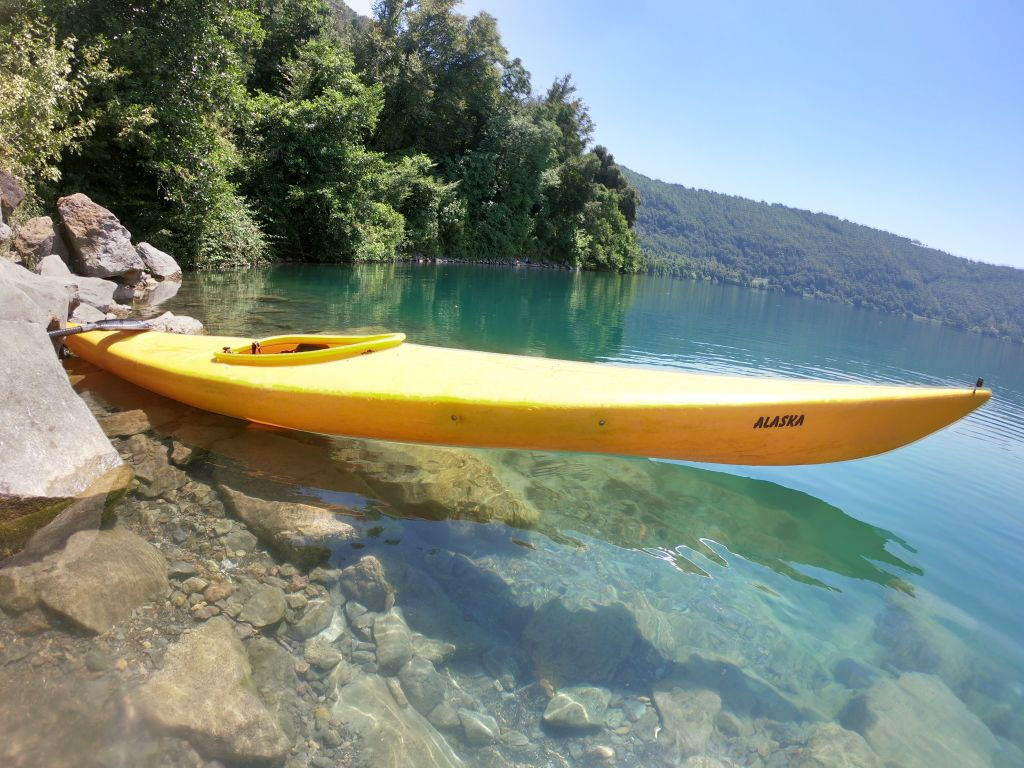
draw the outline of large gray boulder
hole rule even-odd
[[[167,589],[166,563],[162,555],[151,545],[135,534],[116,527],[112,530],[80,531],[70,537],[63,552],[57,557],[55,566],[39,580],[38,587],[40,600],[48,609],[65,617],[83,629],[100,634],[129,617],[134,608],[163,594]]]
[[[26,321],[39,324],[47,329],[65,325],[69,309],[76,290],[61,279],[40,276],[16,264],[0,259],[0,320]]]
[[[43,325],[29,322],[0,320],[0,332],[6,340],[7,347],[0,357],[0,442],[0,495],[28,497],[68,497],[84,489],[106,472],[121,464],[121,460],[96,422],[84,401],[75,394],[46,334]],[[10,308],[0,287],[0,317]]]
[[[9,218],[15,208],[20,205],[24,198],[24,193],[17,180],[8,172],[0,168],[0,221],[6,222]]]
[[[148,243],[142,242],[135,249],[150,273],[159,280],[182,281],[182,270],[172,256],[156,248]]]
[[[248,657],[231,624],[218,616],[185,636],[166,652],[162,669],[132,695],[132,700],[144,719],[160,730],[186,739],[206,757],[240,765],[278,765],[284,760],[289,744],[275,716],[269,711],[256,690]]]
[[[22,263],[35,266],[42,259],[52,254],[56,254],[66,260],[69,255],[60,232],[48,215],[30,219],[17,229],[14,241],[14,248],[19,255]]]
[[[114,310],[118,305],[115,294],[119,285],[112,281],[93,277],[71,276],[66,281],[75,288],[74,297],[76,304],[85,304],[105,313]]]
[[[248,526],[251,531],[284,558],[302,566],[312,567],[330,556],[332,544],[353,539],[357,534],[352,526],[337,519],[334,513],[322,508],[298,503],[271,501],[250,497],[221,484],[220,491],[228,509]]]
[[[78,263],[80,273],[88,277],[116,277],[127,283],[135,283],[139,278],[145,266],[131,242],[131,235],[112,212],[92,201],[85,194],[78,193],[59,199],[57,203],[67,241]]]

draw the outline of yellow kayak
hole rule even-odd
[[[306,431],[432,444],[594,452],[733,464],[774,465],[821,463],[860,458],[900,447],[953,423],[990,399],[989,390],[855,384],[681,373],[405,344],[402,333],[367,336],[282,336],[259,340],[229,337],[93,331],[67,338],[67,346],[78,356],[139,386],[195,407],[259,423]]]

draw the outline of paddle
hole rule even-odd
[[[108,319],[90,323],[86,323],[70,327],[49,331],[47,335],[51,338],[60,338],[96,330],[111,331],[147,331],[152,329],[145,321],[129,319]]]

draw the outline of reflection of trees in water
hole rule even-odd
[[[268,270],[239,273],[192,275],[166,308],[200,317],[213,333],[253,335],[290,330],[324,331],[386,328],[406,331],[414,342],[566,358],[591,359],[614,353],[620,347],[625,318],[641,281],[635,276],[521,268],[456,265],[369,264],[353,266],[329,265],[287,265]]]
[[[254,324],[260,321],[260,312],[271,303],[266,301],[270,269],[254,269],[245,271],[218,273],[196,273],[187,275],[178,294],[163,304],[159,309],[194,316],[206,324],[212,333],[250,335]]]
[[[899,574],[921,574],[920,570],[887,550],[890,542],[912,551],[908,544],[887,530],[863,523],[818,498],[769,482],[675,464],[607,457],[503,451],[503,464],[522,476],[524,494],[541,512],[540,527],[579,531],[623,547],[654,550],[672,560],[683,570],[703,574],[705,569],[679,552],[682,546],[721,566],[728,565],[705,541],[717,542],[733,553],[799,581],[831,589],[828,584],[798,569],[801,565],[904,590],[911,589]]]

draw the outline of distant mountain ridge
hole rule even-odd
[[[953,327],[1024,342],[1024,270],[976,262],[921,245],[913,240],[832,216],[658,181],[623,167],[628,180],[642,195],[636,227],[652,268],[677,275],[775,289],[936,320]]]

